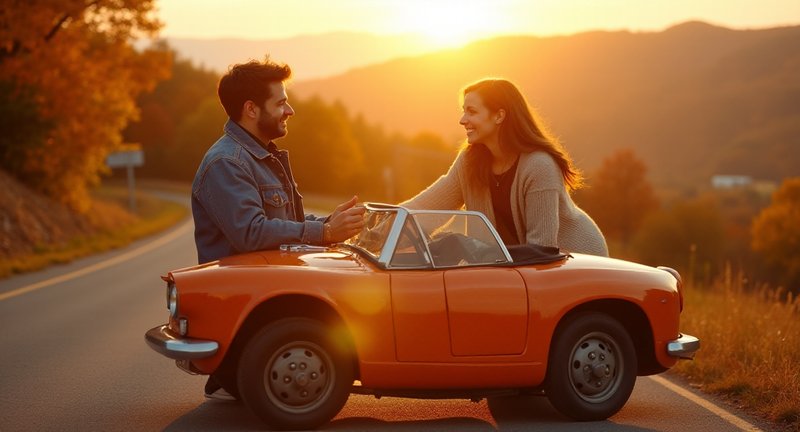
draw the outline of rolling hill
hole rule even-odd
[[[218,73],[224,73],[231,64],[244,62],[250,59],[262,59],[268,52],[275,61],[288,63],[292,68],[295,80],[325,77],[342,73],[352,68],[381,62],[400,57],[420,54],[431,51],[423,37],[414,35],[378,35],[350,32],[338,32],[315,35],[305,35],[282,39],[220,39],[168,38],[167,43],[183,57]]]
[[[757,30],[733,30],[690,21],[655,33],[595,32],[544,38],[531,36],[505,37],[476,42],[462,48],[397,59],[351,70],[334,77],[295,82],[290,89],[296,96],[307,98],[316,95],[327,101],[340,100],[352,114],[362,114],[366,120],[408,135],[424,131],[434,132],[453,142],[461,140],[459,89],[467,83],[488,76],[503,76],[517,83],[555,134],[561,138],[581,168],[591,171],[617,148],[632,148],[647,164],[654,183],[687,187],[708,184],[710,176],[717,173],[750,175],[758,179],[775,180],[800,174],[800,26]]]

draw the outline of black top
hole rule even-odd
[[[507,245],[519,244],[512,214],[511,203],[511,187],[516,174],[519,158],[517,158],[513,165],[506,171],[498,175],[490,174],[490,186],[492,202],[495,218],[496,228],[503,242]]]
[[[558,247],[543,246],[534,244],[523,244],[521,245],[513,245],[508,247],[508,251],[513,260],[512,265],[539,264],[558,261],[571,256],[560,251]]]

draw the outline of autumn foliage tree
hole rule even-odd
[[[650,265],[666,265],[680,270],[686,279],[708,280],[715,275],[721,262],[725,245],[724,238],[723,221],[717,201],[710,197],[700,197],[695,199],[683,200],[673,203],[664,210],[651,213],[643,222],[641,227],[632,240],[633,260]]]
[[[154,34],[161,24],[152,16],[155,0],[5,0],[0,8],[0,85],[11,90],[0,94],[0,106],[17,106],[29,112],[24,114],[39,120],[42,126],[32,135],[23,130],[31,126],[21,123],[12,124],[2,132],[19,138],[0,141],[0,168],[8,171],[34,189],[69,205],[76,210],[85,210],[88,205],[88,187],[98,181],[105,169],[104,162],[107,155],[123,145],[121,131],[138,113],[135,101],[138,94],[151,88],[159,80],[165,78],[169,68],[169,58],[165,52],[156,50],[138,51],[131,46],[132,38]]]
[[[219,74],[201,67],[195,66],[190,60],[181,58],[162,40],[160,49],[168,51],[173,59],[171,63],[170,77],[158,83],[152,91],[141,94],[137,102],[140,112],[140,118],[128,126],[122,135],[127,141],[141,143],[146,162],[144,166],[137,170],[144,176],[191,182],[204,153],[220,135],[226,118],[224,111],[218,100],[216,90]]]
[[[771,205],[766,208],[754,219],[752,227],[752,249],[762,256],[767,265],[777,277],[778,281],[788,285],[794,291],[800,291],[800,177],[785,179],[780,188],[774,193]]]
[[[598,224],[606,237],[624,247],[627,246],[647,215],[658,207],[658,202],[647,178],[647,166],[629,149],[624,149],[616,152],[604,160],[598,171],[591,177],[589,187],[582,191],[579,199],[582,206]]]

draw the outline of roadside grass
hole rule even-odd
[[[792,430],[800,431],[800,309],[800,299],[781,289],[771,289],[765,286],[754,289],[745,289],[742,275],[733,278],[729,270],[721,279],[708,286],[694,286],[689,284],[685,292],[685,308],[681,318],[681,329],[701,339],[701,348],[693,361],[681,361],[673,370],[699,385],[704,391],[721,395],[736,406],[744,410],[757,413]]]
[[[135,215],[125,210],[128,205],[128,193],[125,187],[114,185],[101,187],[93,193],[93,200],[91,208],[87,215],[90,225],[95,228],[95,234],[75,237],[64,243],[56,244],[36,244],[33,253],[13,257],[0,263],[0,278],[15,274],[39,270],[54,264],[66,263],[82,257],[124,246],[136,240],[169,228],[187,216],[189,212],[185,206],[169,201],[163,200],[145,192],[137,192],[136,197],[137,211]]]

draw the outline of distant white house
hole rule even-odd
[[[745,186],[749,186],[753,183],[753,179],[749,176],[739,175],[714,175],[711,180],[712,186],[717,189],[729,188]]]

